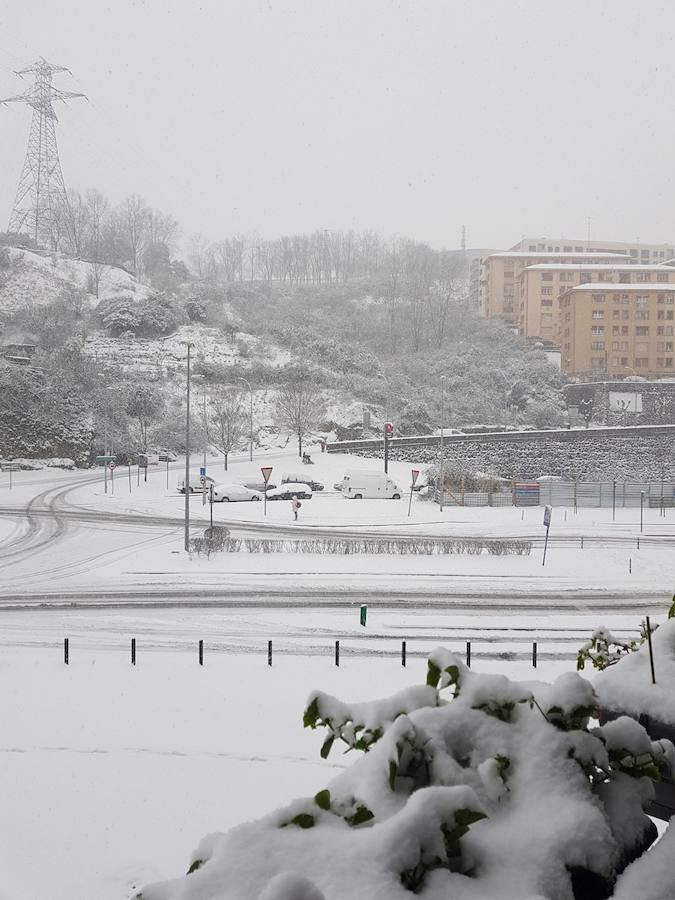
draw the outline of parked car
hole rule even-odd
[[[211,484],[216,485],[215,479],[205,475],[205,481],[203,484],[199,477],[195,477],[190,480],[188,487],[188,493],[202,493],[205,489],[208,491]],[[184,494],[185,492],[185,481],[183,480],[177,484],[177,488],[178,492]]]
[[[287,473],[282,476],[281,483],[283,485],[287,483],[296,483],[305,484],[310,487],[312,491],[324,491],[324,484],[308,478],[298,473]]]
[[[239,483],[248,488],[262,492],[265,492],[265,483],[262,477],[253,477],[250,479],[242,480]],[[268,491],[277,487],[276,483],[269,481],[267,485]]]
[[[291,500],[294,496],[301,500],[311,499],[313,495],[312,491],[306,483],[288,483],[267,492],[267,500]]]
[[[256,490],[252,489],[240,484],[219,484],[214,488],[213,495],[214,502],[256,501],[263,500],[263,494]]]
[[[372,471],[354,471],[347,471],[343,479],[342,492],[343,496],[352,499],[388,499],[399,500],[402,496],[402,490],[389,476],[383,473]]]

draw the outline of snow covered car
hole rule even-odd
[[[219,484],[214,487],[213,496],[214,502],[256,501],[263,500],[263,494],[256,490],[251,489],[241,484]]]
[[[207,492],[210,484],[216,485],[215,479],[205,475],[205,483],[202,483],[199,477],[191,478],[188,487],[188,493],[202,493],[206,487]],[[185,481],[183,480],[177,486],[178,493],[185,494]]]
[[[305,483],[288,483],[267,492],[267,500],[291,500],[294,496],[301,500],[312,499],[313,493],[309,486]]]
[[[281,483],[282,486],[287,483],[306,484],[313,491],[323,491],[324,487],[323,483],[305,477],[298,473],[287,473],[282,476]]]
[[[265,483],[261,476],[256,478],[255,476],[251,478],[242,479],[239,483],[248,488],[262,492],[265,490]],[[267,486],[268,491],[277,487],[276,483],[270,481]]]

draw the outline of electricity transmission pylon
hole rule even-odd
[[[0,103],[21,102],[32,107],[33,112],[26,156],[9,222],[8,231],[18,233],[27,230],[37,243],[45,244],[53,248],[57,246],[60,232],[69,224],[63,218],[68,216],[69,206],[58,153],[55,125],[58,120],[53,107],[53,101],[84,97],[84,94],[59,90],[52,85],[52,77],[54,73],[71,71],[65,67],[51,64],[41,57],[35,64],[15,73],[20,76],[34,75],[33,85],[25,93],[4,99]]]

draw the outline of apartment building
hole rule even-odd
[[[560,296],[560,321],[562,346],[561,366],[564,373],[576,375],[603,373],[624,376],[633,373],[643,376],[675,377],[674,331],[675,327],[675,283],[658,283],[655,278],[649,282],[633,283],[614,283],[592,282],[576,285]]]
[[[605,253],[616,253],[629,255],[632,261],[644,264],[658,264],[675,257],[675,244],[655,244],[643,243],[637,240],[633,242],[616,242],[601,240],[592,240],[552,239],[544,237],[536,238],[530,238],[524,237],[510,250],[514,251],[572,253],[592,252]]]
[[[505,251],[491,254],[481,259],[480,274],[480,307],[482,315],[488,318],[498,318],[516,330],[520,330],[520,278],[524,269],[539,264],[569,264],[580,265],[617,263],[626,265],[631,262],[631,257],[627,254],[603,252],[573,252]]]
[[[541,340],[546,345],[561,345],[559,298],[574,286],[589,283],[634,284],[675,284],[675,267],[668,265],[603,262],[605,263],[573,264],[544,263],[526,267],[521,272],[518,283],[519,301],[519,333],[524,337]]]

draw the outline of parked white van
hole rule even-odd
[[[388,475],[377,471],[361,470],[350,470],[345,473],[341,485],[341,491],[344,496],[350,499],[402,499],[402,490]]]

